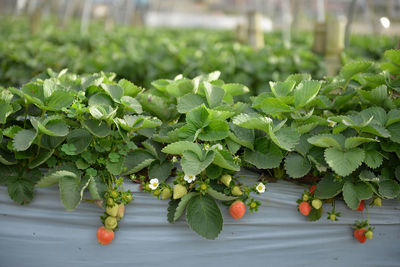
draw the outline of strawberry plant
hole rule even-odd
[[[61,202],[67,210],[74,210],[82,200],[99,204],[105,210],[102,222],[105,228],[99,228],[97,238],[102,245],[113,241],[115,231],[124,215],[125,206],[133,199],[131,192],[123,190],[122,185],[125,177],[142,184],[143,191],[168,202],[167,220],[172,224],[184,215],[191,229],[207,239],[215,239],[222,230],[223,219],[219,204],[225,205],[234,220],[242,218],[247,208],[252,213],[257,211],[262,203],[253,196],[266,192],[266,180],[283,179],[317,184],[304,192],[298,202],[298,211],[312,221],[322,218],[325,203],[332,203],[327,219],[337,221],[341,213],[335,209],[335,200],[342,198],[349,208],[364,216],[369,204],[375,208],[384,205],[385,199],[400,199],[400,169],[397,163],[400,159],[400,55],[398,50],[387,50],[380,64],[365,60],[348,62],[337,76],[318,80],[309,74],[291,74],[282,82],[259,73],[271,73],[257,64],[269,58],[268,48],[255,53],[240,45],[221,44],[221,48],[205,43],[215,59],[205,58],[207,74],[196,75],[195,66],[182,64],[195,61],[192,57],[197,54],[190,49],[185,52],[178,40],[165,47],[176,56],[178,63],[158,62],[157,58],[172,58],[162,53],[144,65],[148,74],[137,74],[149,89],[142,88],[125,79],[117,79],[115,74],[102,72],[89,75],[77,75],[64,70],[57,72],[49,69],[18,88],[0,88],[0,183],[7,186],[10,197],[19,204],[27,204],[32,200],[35,187],[59,185]],[[129,52],[114,55],[101,43],[86,60],[92,61],[103,51],[115,65],[121,60],[118,77],[124,75],[132,57],[140,53],[129,49],[125,40],[115,40]],[[374,236],[367,221],[357,225],[354,235],[361,243]],[[240,67],[233,69],[215,58],[225,50],[224,61],[244,54]],[[262,175],[244,184],[240,171],[247,168],[254,169]],[[148,80],[156,74],[149,71],[157,64],[168,79]],[[178,69],[174,64],[185,66],[192,79],[180,74],[171,79]],[[143,51],[153,52],[147,41],[138,41]],[[265,87],[262,93],[255,93],[268,79],[275,80]],[[7,59],[2,67],[12,72],[12,63]],[[186,43],[201,42],[203,34],[193,40],[184,39]],[[78,73],[89,70],[80,66],[72,69]],[[221,77],[231,77],[234,83],[225,83]],[[85,191],[89,191],[90,199],[82,197]],[[3,77],[4,84],[15,83]],[[252,91],[244,84],[255,85]],[[84,65],[92,72],[93,65]],[[213,70],[220,66],[223,72]],[[252,81],[247,75],[256,77]],[[109,69],[101,64],[101,69]]]

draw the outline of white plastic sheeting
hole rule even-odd
[[[224,228],[219,237],[213,241],[203,239],[191,230],[183,219],[172,225],[166,221],[167,201],[156,200],[153,196],[138,191],[135,185],[127,186],[134,190],[135,199],[127,208],[124,219],[120,223],[120,230],[116,232],[115,239],[111,245],[103,246],[97,243],[96,236],[97,227],[101,225],[99,217],[102,213],[101,209],[90,203],[83,203],[73,212],[66,212],[61,204],[57,187],[37,189],[33,202],[26,206],[20,206],[9,199],[6,188],[0,185],[0,266],[10,267],[35,266],[119,266],[115,264],[128,264],[134,266],[229,266],[400,266],[400,204],[395,201],[383,201],[383,206],[370,208],[370,223],[376,227],[373,239],[361,245],[353,239],[351,226],[355,220],[361,220],[361,212],[349,211],[342,202],[337,203],[337,210],[343,214],[338,222],[326,221],[326,211],[330,210],[330,205],[325,204],[323,218],[316,222],[308,222],[297,211],[295,203],[305,188],[286,182],[268,183],[268,190],[265,194],[255,197],[263,202],[258,214],[247,214],[239,221],[233,220],[228,214],[226,207],[221,206],[224,219]]]

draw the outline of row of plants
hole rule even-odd
[[[265,193],[268,179],[311,180],[316,186],[305,192],[299,200],[299,211],[310,220],[318,220],[322,215],[323,202],[330,202],[333,208],[327,215],[330,220],[337,220],[340,214],[335,209],[335,199],[342,198],[350,209],[366,211],[364,202],[370,200],[376,206],[380,206],[383,199],[400,199],[400,168],[398,164],[400,157],[400,50],[390,50],[385,53],[385,62],[381,64],[365,61],[350,62],[343,67],[338,76],[321,80],[312,80],[310,74],[294,74],[279,82],[270,82],[271,91],[248,97],[250,89],[242,84],[223,82],[218,71],[188,79],[179,74],[174,79],[153,80],[151,89],[140,88],[126,79],[115,80],[116,74],[102,72],[89,75],[77,75],[66,71],[56,72],[48,70],[20,88],[0,88],[0,137],[0,184],[7,185],[10,198],[23,205],[32,201],[35,187],[59,186],[61,200],[67,211],[74,210],[82,200],[93,202],[104,208],[105,214],[100,218],[104,226],[99,228],[98,237],[100,243],[107,244],[111,242],[127,205],[133,200],[132,193],[123,189],[124,180],[141,183],[144,191],[169,202],[167,216],[169,222],[173,223],[185,214],[189,226],[198,234],[208,239],[215,239],[222,230],[223,220],[217,201],[227,206],[232,217],[239,220],[247,211],[256,212],[262,203],[254,199],[254,195]],[[261,172],[258,179],[245,184],[238,173],[241,168],[251,168]],[[356,225],[358,239],[371,238],[372,228],[366,219]],[[89,191],[91,198],[84,198],[84,191]]]
[[[117,28],[105,33],[103,25],[93,24],[89,34],[83,36],[79,34],[79,24],[72,23],[68,28],[61,31],[50,21],[43,23],[41,31],[36,34],[31,34],[26,19],[4,18],[0,21],[2,28],[0,38],[8,41],[0,43],[0,83],[4,86],[20,86],[26,83],[33,77],[49,68],[59,71],[67,67],[70,72],[81,74],[104,71],[117,73],[117,79],[125,78],[140,86],[149,87],[153,80],[163,77],[171,79],[180,73],[187,77],[193,77],[216,70],[221,70],[221,79],[236,83],[241,83],[251,88],[254,94],[265,91],[269,86],[268,81],[277,81],[282,80],[292,73],[305,72],[310,73],[316,80],[321,78],[326,74],[322,57],[311,52],[313,38],[311,34],[298,34],[293,36],[292,47],[286,49],[281,39],[281,34],[269,33],[265,35],[266,47],[256,52],[249,46],[236,42],[233,32],[225,31]],[[360,57],[378,60],[385,50],[397,47],[395,38],[379,37],[380,38],[355,36],[352,40],[352,47],[343,53],[343,62]]]

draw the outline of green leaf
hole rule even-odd
[[[104,195],[108,188],[104,183],[100,177],[91,177],[89,181],[88,188],[90,192],[92,199],[97,200],[102,200]]]
[[[68,133],[68,127],[65,121],[64,121],[58,116],[51,116],[45,119],[37,118],[32,117],[30,120],[34,128],[43,133],[50,136],[66,136]]]
[[[262,111],[268,115],[272,115],[287,112],[292,112],[293,110],[293,108],[287,105],[282,101],[279,99],[271,97],[267,97],[269,98],[265,98],[262,102],[262,106],[261,107]]]
[[[387,127],[387,129],[390,133],[390,138],[393,142],[400,143],[400,122],[396,122],[398,123],[391,124],[391,125]]]
[[[17,133],[21,130],[24,129],[17,125],[13,125],[3,130],[3,135],[6,136],[10,138],[14,138]]]
[[[125,106],[126,110],[140,114],[143,112],[142,106],[141,105],[136,99],[129,96],[123,96],[121,99],[121,103]]]
[[[345,143],[345,138],[343,135],[339,134],[320,134],[322,135],[317,135],[307,139],[309,143],[315,146],[328,148],[329,147],[333,147],[339,150],[343,150]]]
[[[275,168],[279,166],[283,158],[281,150],[273,143],[266,138],[260,138],[255,141],[255,147],[254,152],[246,148],[244,155],[244,160],[252,164],[260,169],[266,169]]]
[[[205,141],[216,141],[224,139],[228,136],[229,132],[229,126],[227,122],[222,120],[213,120],[199,132],[198,137],[198,139]]]
[[[281,148],[289,151],[293,150],[295,146],[299,143],[300,139],[300,134],[294,129],[290,127],[285,127],[275,131],[269,131],[269,135],[272,141]]]
[[[125,160],[123,168],[123,175],[127,175],[138,172],[144,168],[149,166],[155,160],[153,156],[145,150],[138,149],[128,153],[125,158]]]
[[[363,182],[359,182],[353,183],[349,181],[348,181],[344,183],[343,190],[343,196],[346,203],[350,208],[354,210],[358,208],[360,201],[363,200],[368,199],[372,197],[373,193],[372,189],[367,184]]]
[[[221,151],[216,150],[218,151],[215,151],[215,157],[213,163],[214,164],[223,168],[234,171],[239,171],[241,167],[235,164],[232,155],[228,152],[223,150]]]
[[[23,129],[18,132],[13,139],[13,148],[17,151],[24,151],[28,149],[29,148],[36,137],[37,136],[37,132],[32,129],[27,130]]]
[[[367,170],[362,170],[360,173],[359,177],[361,181],[368,182],[379,182],[380,179],[371,171]]]
[[[96,119],[102,120],[106,120],[114,117],[117,111],[117,109],[113,109],[111,106],[97,105],[92,105],[89,107],[89,111],[92,116]]]
[[[168,121],[172,113],[168,105],[164,100],[164,98],[148,93],[144,93],[139,95],[139,99],[138,99],[144,110],[155,116],[159,118],[163,121]]]
[[[178,98],[177,101],[177,109],[179,113],[185,113],[189,112],[194,109],[201,105],[206,103],[206,99],[203,97],[199,95],[190,93]]]
[[[288,80],[284,82],[274,82],[270,81],[269,84],[272,92],[275,96],[276,97],[286,96],[292,91],[296,84],[296,82],[291,80]]]
[[[300,83],[301,81],[306,80],[311,80],[311,75],[307,73],[295,73],[297,74],[292,74],[287,77],[286,80],[287,81],[291,81],[295,82],[296,85]]]
[[[169,223],[173,223],[174,222],[174,218],[175,212],[181,199],[173,200],[173,199],[169,201],[168,205],[167,214],[167,218]]]
[[[122,80],[119,80],[118,84],[123,90],[123,94],[124,96],[128,96],[133,98],[137,96],[143,89],[135,85],[129,81],[125,79],[120,79]]]
[[[61,90],[55,90],[48,99],[46,109],[57,111],[61,110],[62,108],[70,106],[73,102],[74,98],[69,92]]]
[[[389,111],[387,116],[388,118],[386,124],[386,126],[388,126],[395,123],[400,122],[400,109],[393,109]]]
[[[357,148],[353,148],[349,150],[345,151],[341,151],[335,148],[329,148],[325,150],[324,156],[325,154],[325,159],[328,164],[338,175],[342,176],[346,176],[350,174],[356,170],[360,166],[364,159],[365,153],[363,149]]]
[[[120,101],[122,97],[124,94],[124,90],[121,86],[113,84],[108,84],[102,83],[101,86],[111,97],[115,102],[120,103]]]
[[[161,181],[164,181],[170,176],[173,165],[170,161],[165,161],[161,163],[158,161],[153,161],[149,167],[148,169],[148,173],[149,179],[156,178],[157,178]]]
[[[208,239],[215,239],[219,234],[222,231],[223,221],[222,215],[219,208],[213,199],[207,196],[198,195],[192,198],[189,202],[187,206],[186,218],[189,225],[195,232],[204,237]]]
[[[208,151],[204,159],[204,160],[199,159],[199,158],[196,153],[195,153],[191,151],[184,151],[183,154],[181,161],[182,168],[185,174],[188,175],[192,175],[194,176],[200,173],[210,165],[214,159],[215,155],[214,151]]]
[[[330,173],[326,175],[325,175],[317,185],[316,189],[315,196],[321,199],[329,199],[334,197],[340,193],[342,192],[342,190],[344,182],[342,179],[335,179],[335,177]]]
[[[71,172],[66,172],[60,179],[59,183],[60,193],[60,197],[62,202],[64,206],[67,211],[73,211],[79,204],[82,198],[84,190],[89,186],[90,179],[80,179],[76,174]]]
[[[207,188],[207,193],[212,197],[218,200],[223,201],[232,201],[238,198],[239,197],[232,196],[228,196],[215,190],[210,187]]]
[[[183,196],[179,202],[179,203],[175,211],[173,219],[173,222],[177,221],[183,214],[188,203],[191,199],[200,194],[197,192],[189,192],[189,193]]]
[[[190,150],[191,151],[195,153],[200,157],[202,156],[202,150],[200,146],[196,143],[191,142],[187,141],[179,141],[168,145],[161,150],[163,152],[169,154],[175,154],[182,155],[184,151]]]
[[[206,107],[203,105],[196,108],[191,111],[186,115],[186,119],[187,123],[191,124],[196,128],[198,129],[208,125],[209,121],[209,117],[208,119],[209,114]]]
[[[102,92],[100,92],[91,96],[88,101],[88,105],[91,106],[95,105],[112,106],[113,104],[113,102],[109,95],[106,94]]]
[[[54,150],[40,149],[40,151],[38,155],[30,162],[29,161],[28,167],[31,169],[33,169],[39,166],[44,163],[51,157],[54,152]]]
[[[220,177],[222,173],[223,169],[217,165],[211,164],[206,168],[206,176],[211,179],[216,179]]]
[[[297,86],[294,91],[294,100],[296,108],[304,107],[307,104],[314,99],[317,95],[322,84],[318,81],[312,80],[309,81],[303,81],[299,84]]]
[[[106,165],[107,170],[112,174],[114,175],[118,175],[122,172],[124,165],[125,158],[123,157],[121,157],[117,160],[119,161],[114,162],[110,160],[107,160]]]
[[[364,72],[369,69],[369,68],[372,64],[372,62],[364,61],[354,61],[349,63],[348,62],[345,66],[344,65],[340,71],[340,73],[347,81],[352,79],[356,74]]]
[[[16,161],[14,154],[12,152],[11,154],[9,150],[1,150],[0,148],[0,163],[6,165],[13,165],[17,163],[17,159]]]
[[[270,123],[271,125],[272,121],[270,118],[262,116],[256,113],[247,114],[243,113],[234,117],[232,120],[233,123],[243,128],[250,129],[258,129],[267,132],[269,131]]]
[[[111,133],[111,129],[110,128],[107,124],[106,122],[99,120],[91,119],[87,119],[89,120],[81,121],[82,126],[86,128],[91,134],[97,137],[103,138],[107,136]]]
[[[396,198],[400,193],[400,186],[396,181],[392,180],[383,180],[383,181],[379,183],[379,193],[384,197],[390,199]]]
[[[235,83],[226,83],[228,84],[224,84],[220,87],[225,90],[226,93],[232,96],[237,96],[245,94],[246,94],[251,91],[250,90],[248,87],[241,84]]]
[[[24,96],[30,103],[32,103],[39,107],[43,107],[44,105],[44,95],[43,88],[41,85],[34,83],[27,83],[29,84],[25,84],[21,89],[21,93],[22,91]]]
[[[383,161],[383,157],[378,151],[374,150],[366,150],[365,153],[365,157],[364,161],[367,166],[373,169],[377,168],[381,165]]]
[[[87,130],[83,129],[73,129],[67,136],[67,144],[71,144],[75,146],[76,150],[74,151],[74,155],[77,155],[83,152],[87,149],[90,144],[92,140],[92,136]]]
[[[345,140],[345,149],[349,149],[357,147],[362,144],[364,143],[371,142],[378,142],[378,140],[372,138],[360,137],[350,137]]]
[[[221,88],[213,85],[207,82],[205,82],[203,83],[204,87],[204,92],[208,103],[210,108],[213,108],[220,105],[224,97],[225,93],[224,89]]]
[[[5,101],[1,99],[0,100],[0,124],[2,124],[6,123],[6,120],[9,115],[13,113],[13,107]]]
[[[7,183],[8,187],[8,193],[11,199],[21,205],[27,204],[31,202],[33,198],[34,192],[34,182],[30,180],[24,179],[11,179],[13,180]]]
[[[63,176],[68,175],[72,172],[76,177],[80,176],[80,174],[76,167],[71,164],[63,164],[65,165],[50,170],[44,175],[41,178],[36,184],[37,187],[46,187],[59,183],[59,181]]]
[[[286,156],[285,163],[285,169],[288,174],[291,178],[300,178],[306,175],[311,169],[311,165],[308,159],[296,153],[290,153]]]
[[[194,86],[191,80],[184,78],[182,79],[176,80],[165,87],[166,92],[173,96],[177,98],[189,93],[193,92]]]

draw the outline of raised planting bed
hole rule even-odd
[[[138,189],[137,185],[126,185],[127,189],[131,189],[135,198],[134,202],[127,207],[125,217],[120,223],[114,242],[108,246],[102,246],[94,239],[99,222],[98,216],[104,212],[91,203],[83,203],[73,212],[66,212],[60,200],[57,187],[42,188],[37,190],[36,197],[29,206],[20,206],[8,198],[5,186],[0,186],[0,250],[1,266],[107,266],[111,264],[128,264],[132,266],[173,266],[187,264],[194,266],[220,266],[220,264],[235,266],[257,265],[288,266],[398,266],[400,246],[400,206],[398,202],[390,200],[383,201],[383,207],[369,208],[370,223],[375,226],[374,240],[361,245],[353,238],[351,225],[357,220],[361,219],[362,213],[349,210],[342,201],[336,201],[336,209],[342,213],[341,221],[333,222],[327,220],[325,214],[321,220],[314,222],[309,222],[297,211],[296,200],[305,187],[282,181],[268,184],[268,193],[255,197],[262,202],[262,207],[256,216],[244,216],[240,221],[236,221],[229,216],[227,207],[220,206],[224,220],[224,227],[218,238],[213,241],[207,240],[193,233],[185,221],[181,219],[171,225],[166,220],[168,201],[160,201]],[[330,209],[330,204],[323,204],[324,211]]]

